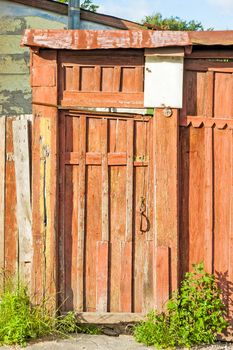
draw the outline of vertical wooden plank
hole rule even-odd
[[[228,264],[229,276],[229,280],[232,284],[233,278],[233,253],[232,255],[233,247],[233,130],[231,130],[231,178],[231,188],[230,215],[230,221],[229,240],[229,260]],[[231,295],[230,293],[228,302],[229,308],[229,317],[231,321],[231,326],[233,323],[233,312],[232,295],[233,291],[231,289]]]
[[[134,141],[134,120],[128,120],[127,123],[127,160],[126,181],[126,229],[125,240],[131,242],[132,240],[132,218],[133,212],[132,214],[133,208],[133,157],[134,149],[133,151]]]
[[[131,312],[132,310],[132,259],[132,250],[133,228],[133,170],[134,138],[134,120],[127,120],[127,158],[126,181],[126,222],[125,241],[121,242],[121,272],[120,295],[120,310],[123,312]]]
[[[94,78],[93,76],[94,82],[94,91],[100,91],[101,83],[101,67],[99,66],[95,66],[94,71]]]
[[[108,260],[109,246],[109,242],[107,241],[100,241],[98,242],[97,243],[97,251],[96,272],[96,286],[97,290],[96,297],[96,310],[99,312],[107,312],[108,306]]]
[[[12,125],[14,118],[10,117],[6,117],[6,150],[5,177],[5,239],[4,243],[5,249],[5,270],[9,273],[13,275],[17,273],[18,263],[18,233],[16,207],[16,188],[15,173],[14,158],[13,135]]]
[[[179,140],[178,133],[178,124],[179,112],[175,108],[171,117],[167,118],[164,115],[162,109],[155,109],[154,118],[156,118],[156,151],[155,155],[156,169],[156,198],[157,202],[156,207],[156,218],[157,246],[168,246],[171,250],[171,290],[177,289],[178,285],[178,252],[179,248],[178,243],[178,229],[179,225],[178,202],[178,144]],[[158,284],[156,288],[160,288]]]
[[[213,199],[213,132],[212,128],[205,128],[205,140],[204,138],[205,146],[205,204],[204,208],[205,212],[205,233],[204,231],[205,239],[205,246],[204,261],[206,272],[213,273],[213,204],[214,206]],[[211,118],[213,117],[214,101],[214,72],[207,72],[206,98],[205,99],[205,113],[206,117]]]
[[[136,91],[140,92],[143,91],[143,85],[144,81],[143,76],[144,72],[144,68],[139,66],[140,67],[135,67],[135,81]]]
[[[116,66],[114,67],[113,80],[113,92],[119,92],[121,88],[121,71],[122,67],[118,66]]]
[[[108,177],[108,162],[107,158],[108,144],[108,119],[101,119],[101,142],[102,164],[102,218],[101,233],[102,241],[97,243],[97,269],[96,274],[97,280],[96,289],[96,307],[97,311],[102,312],[107,312],[108,302],[108,253],[109,231],[109,212],[108,199],[109,193],[108,186],[109,182]]]
[[[165,303],[168,301],[169,297],[169,248],[164,246],[161,246],[157,248],[156,258],[156,268],[157,290],[156,296],[157,304],[157,309],[162,312]]]
[[[77,266],[78,264],[77,273],[77,311],[84,311],[84,256],[85,222],[85,200],[86,178],[86,166],[85,162],[86,154],[86,116],[80,116],[80,131],[79,138],[80,136],[79,151],[79,184],[78,189],[79,187],[78,208],[78,235],[77,258]]]
[[[76,65],[74,65],[73,68],[73,90],[78,91],[80,91],[80,66]]]
[[[144,272],[143,285],[143,311],[145,313],[154,308],[155,304],[154,291],[154,278],[155,272],[154,255],[155,257],[154,246],[155,235],[154,228],[154,221],[153,219],[154,213],[154,157],[155,155],[153,151],[153,145],[155,141],[153,138],[153,120],[151,120],[145,124],[144,132],[146,133],[147,149],[145,152],[146,156],[149,155],[148,159],[147,178],[147,200],[146,211],[148,230],[145,234],[146,235],[145,248]]]
[[[5,179],[5,166],[6,144],[6,120],[4,116],[0,118],[0,289],[3,285],[3,272],[5,265],[5,251],[4,247],[5,233]]]
[[[106,119],[102,119],[101,122],[101,142],[102,164],[102,241],[109,241],[109,230],[108,199],[109,194],[108,187],[108,161],[107,157],[108,139],[108,120]]]
[[[59,153],[60,159],[59,166],[60,164],[59,171],[59,200],[60,204],[59,209],[59,231],[58,248],[59,266],[58,264],[59,272],[59,304],[66,308],[63,302],[66,298],[65,272],[65,204],[66,206],[65,199],[65,183],[66,179],[65,174],[65,159],[66,127],[66,118],[64,112],[61,111],[59,121],[60,121],[59,126],[59,142],[60,148]],[[70,137],[70,135],[67,136]]]
[[[26,120],[17,120],[13,122],[13,137],[14,151],[15,163],[16,183],[17,205],[17,215],[19,250],[19,268],[20,278],[29,286],[31,282],[32,251],[32,230],[31,223],[32,219],[31,208],[31,195],[30,172],[29,136],[28,121]]]

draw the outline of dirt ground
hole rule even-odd
[[[75,336],[65,340],[51,340],[43,341],[29,345],[23,349],[30,350],[138,350],[155,349],[152,347],[147,347],[142,345],[135,342],[132,336],[125,335],[121,335],[117,337],[102,335],[87,335],[83,334],[81,335]],[[195,349],[202,350],[233,350],[233,343],[218,343],[211,346],[199,347]],[[0,350],[9,350],[9,347],[0,347]],[[18,347],[13,349],[19,349]]]

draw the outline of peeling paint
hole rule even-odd
[[[31,112],[31,93],[27,94],[23,91],[19,90],[11,91],[10,95],[8,90],[1,90],[0,94],[1,114],[5,115],[30,114]]]
[[[29,49],[20,47],[20,42],[24,31],[31,28],[48,29],[62,29],[66,27],[67,21],[67,16],[36,8],[32,6],[27,6],[7,0],[0,0],[1,4],[0,21],[0,115],[19,114],[31,113],[31,91],[29,81]],[[81,21],[82,28],[91,29],[115,29],[110,27],[87,21]],[[71,45],[72,36],[67,42],[67,48]]]
[[[23,53],[11,55],[0,55],[0,75],[3,74],[3,75],[10,74],[18,74],[20,75],[25,74],[29,74],[30,72],[30,67],[29,63],[30,57],[29,52],[25,52]]]
[[[7,16],[3,18],[1,18],[0,25],[0,33],[3,34],[10,34],[21,35],[22,33],[27,27],[26,19],[23,17],[13,17]]]

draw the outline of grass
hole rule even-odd
[[[45,300],[39,305],[32,305],[30,299],[28,291],[26,287],[14,282],[11,278],[0,295],[0,345],[16,345],[25,346],[29,340],[40,338],[51,335],[61,337],[66,337],[72,333],[77,333],[100,334],[100,329],[94,326],[84,326],[78,324],[76,316],[74,312],[69,312],[64,316],[56,316],[49,308],[49,304],[47,300]]]

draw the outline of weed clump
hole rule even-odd
[[[39,305],[33,305],[32,306],[27,288],[17,283],[9,282],[0,295],[0,345],[12,345],[17,344],[25,347],[27,343],[30,339],[35,339],[50,335],[60,336],[64,337],[71,333],[82,333],[97,334],[101,331],[96,327],[92,326],[82,326],[77,323],[77,319],[74,312],[69,312],[64,316],[56,316],[49,308],[48,301],[44,301]]]
[[[151,311],[147,316],[147,320],[142,322],[136,326],[134,334],[137,341],[145,344],[149,346],[153,345],[160,348],[173,348],[177,346],[189,347],[204,344],[211,344],[215,342],[217,335],[221,333],[228,325],[226,321],[226,312],[225,307],[220,297],[221,292],[216,283],[215,276],[205,272],[203,263],[193,265],[195,271],[186,273],[185,278],[182,282],[179,291],[174,293],[167,303],[164,312],[159,313],[155,311]]]

